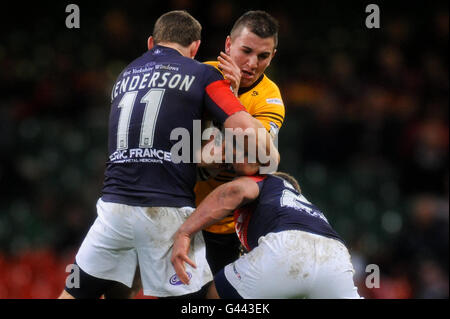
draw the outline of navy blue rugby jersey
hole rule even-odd
[[[236,210],[234,214],[236,231],[244,247],[249,251],[257,246],[259,238],[273,232],[278,232],[288,230],[300,230],[336,239],[344,243],[340,236],[334,231],[321,211],[307,200],[302,194],[299,194],[291,184],[278,177],[271,175],[264,177],[252,177],[258,184],[260,191],[259,197],[255,201]]]
[[[224,80],[222,75],[213,67],[185,57],[174,49],[157,45],[132,62],[122,71],[113,87],[111,94],[112,101],[109,122],[109,159],[106,166],[102,197],[103,201],[119,203],[135,206],[160,206],[179,207],[195,205],[193,189],[196,181],[196,164],[192,161],[194,120],[200,120],[206,112],[221,124],[233,113],[245,110],[231,91],[229,83]],[[171,149],[176,143],[179,147],[182,139],[189,142],[178,154],[189,154],[188,159],[180,163],[172,160]],[[189,135],[175,134],[171,140],[171,131],[189,133]]]

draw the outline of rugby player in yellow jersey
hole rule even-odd
[[[280,92],[276,84],[269,79],[264,73],[275,54],[278,40],[278,23],[274,18],[264,11],[249,11],[242,15],[235,23],[225,42],[225,53],[222,52],[217,61],[204,62],[217,67],[229,81],[240,101],[246,108],[251,115],[260,121],[273,137],[275,137],[284,120],[285,111]],[[222,268],[239,257],[240,249],[240,242],[235,232],[233,217],[231,216],[209,227],[203,233],[206,244],[206,256],[211,269],[214,274]],[[209,172],[205,169],[199,169],[199,174],[203,181],[197,182],[195,189],[197,206],[211,191],[220,185],[233,179],[236,175],[233,171],[225,170],[212,177],[208,177]],[[141,288],[139,271],[136,271],[136,276],[131,289],[123,285],[115,287],[108,292],[107,298],[133,298]]]
[[[240,101],[246,108],[251,115],[260,121],[273,137],[275,137],[284,120],[285,111],[280,92],[276,84],[269,79],[264,73],[276,53],[278,30],[278,23],[274,18],[264,11],[249,11],[240,17],[235,23],[225,42],[225,53],[222,52],[217,61],[211,62],[205,62],[218,68],[231,83]],[[206,244],[206,256],[213,274],[239,257],[240,242],[235,233],[233,217],[229,216],[203,231]],[[199,168],[199,175],[202,180],[197,182],[195,189],[197,207],[202,200],[214,189],[220,185],[233,179],[237,175],[231,170],[220,171],[217,175],[209,176],[209,171]]]

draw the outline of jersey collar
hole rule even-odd
[[[261,82],[264,77],[264,74],[262,74],[251,86],[243,88],[239,88],[238,93],[238,95],[241,95],[251,90],[255,87]]]
[[[178,51],[172,48],[160,45],[156,45],[149,51],[155,54],[159,51],[158,50],[164,55],[169,54],[174,54],[182,56],[182,54]]]

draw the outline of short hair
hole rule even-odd
[[[154,43],[157,44],[161,42],[168,42],[177,43],[185,47],[189,46],[193,42],[201,39],[201,34],[202,26],[197,20],[184,10],[175,10],[166,13],[159,17],[154,25],[153,34]]]
[[[298,193],[301,193],[301,188],[297,180],[292,176],[286,173],[282,172],[274,172],[273,175],[281,178],[291,184],[295,189]]]
[[[262,38],[274,37],[274,48],[276,48],[278,43],[278,32],[279,26],[278,21],[265,11],[259,10],[255,11],[249,11],[242,15],[235,23],[230,33],[231,38],[235,37],[241,32],[244,27],[246,27],[252,32],[258,36]]]

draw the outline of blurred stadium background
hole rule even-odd
[[[96,216],[95,204],[101,189],[107,150],[107,124],[111,85],[122,68],[146,49],[146,42],[156,18],[164,12],[175,9],[186,9],[202,23],[203,29],[199,60],[215,59],[235,19],[248,9],[264,9],[280,21],[279,49],[267,73],[280,87],[286,107],[286,120],[280,132],[279,145],[282,160],[280,169],[289,172],[298,178],[307,197],[323,210],[334,227],[346,239],[356,270],[355,277],[361,294],[367,298],[448,298],[449,182],[448,157],[449,145],[448,100],[449,89],[448,60],[449,13],[447,1],[294,1],[286,3],[255,1],[220,1],[172,0],[168,1],[116,2],[96,2],[74,1],[81,9],[81,29],[66,29],[65,1],[29,6],[2,8],[0,35],[0,192],[0,298],[55,298],[64,287],[66,265],[72,263],[76,250]],[[371,2],[379,4],[381,12],[381,29],[365,28],[365,7]],[[367,289],[364,284],[367,264],[377,264],[381,272],[381,288]]]

